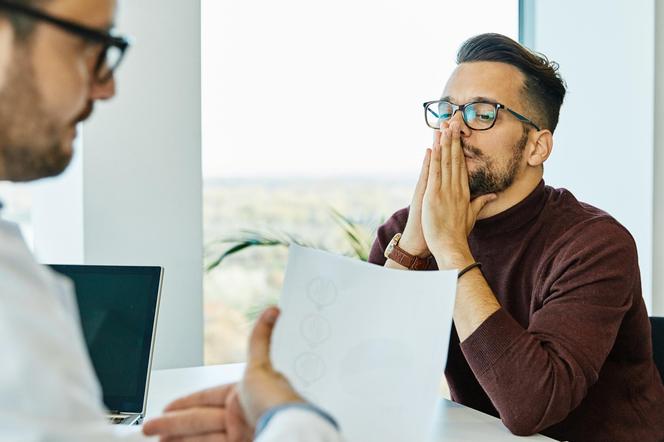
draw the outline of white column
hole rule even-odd
[[[83,172],[84,154],[82,148],[82,137],[80,136],[75,140],[74,147],[75,153],[71,163],[65,172],[58,177],[41,180],[31,185],[32,199],[31,222],[32,227],[34,252],[40,262],[50,264],[84,264],[84,221],[83,198]]]
[[[165,267],[164,287],[158,325],[154,369],[200,365],[203,361],[202,270],[201,99],[200,80],[200,0],[129,0],[120,2],[117,29],[135,38],[117,77],[118,96],[110,102],[97,105],[95,115],[85,127],[84,193],[85,263],[90,264],[160,265]]]

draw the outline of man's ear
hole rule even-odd
[[[538,131],[534,131],[530,134],[529,139],[527,157],[527,161],[528,165],[534,167],[541,166],[547,160],[551,153],[553,148],[553,137],[551,131],[546,129]]]

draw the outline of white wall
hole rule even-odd
[[[644,299],[648,307],[652,309],[653,255],[653,212],[654,46],[655,39],[654,0],[613,1],[599,0],[578,1],[574,0],[538,1],[526,0],[533,20],[531,41],[524,42],[532,48],[543,53],[560,64],[560,70],[569,87],[555,138],[554,151],[545,168],[545,180],[549,185],[568,188],[579,199],[607,211],[624,224],[636,239],[639,254]]]
[[[201,365],[203,337],[202,304],[202,236],[200,86],[200,0],[128,0],[119,3],[118,30],[134,37],[135,42],[117,76],[118,96],[110,102],[98,105],[94,116],[84,127],[84,151],[65,177],[45,182],[35,210],[35,247],[41,258],[51,262],[77,262],[76,249],[83,248],[84,263],[92,264],[160,265],[165,267],[164,287],[158,325],[154,368],[165,368]]]

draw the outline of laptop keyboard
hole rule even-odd
[[[108,419],[111,424],[119,424],[123,422],[128,418],[124,416],[109,416]]]
[[[129,414],[125,415],[117,414],[110,414],[106,416],[108,420],[111,424],[140,425],[144,419],[141,415],[135,414]]]

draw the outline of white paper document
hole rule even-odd
[[[276,368],[284,373],[302,395],[331,413],[339,423],[347,442],[396,442],[428,440],[437,403],[440,399],[439,387],[446,361],[451,328],[456,282],[456,271],[408,271],[389,269],[357,260],[299,246],[291,246],[280,305],[282,311],[274,333],[272,349],[272,359]]]

